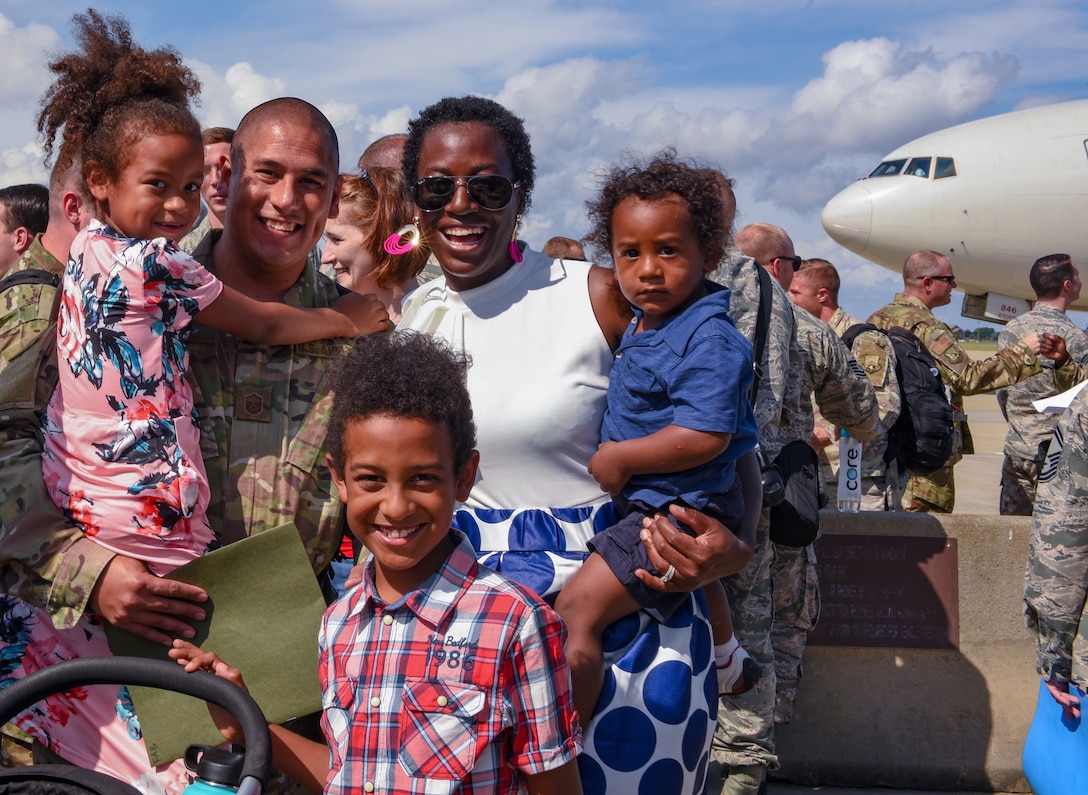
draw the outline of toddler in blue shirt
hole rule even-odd
[[[647,517],[693,509],[704,512],[737,532],[743,523],[753,530],[760,506],[745,506],[737,466],[759,478],[754,452],[758,432],[747,394],[753,371],[751,346],[728,318],[729,290],[706,280],[724,254],[732,221],[720,196],[721,175],[680,162],[672,152],[662,153],[644,167],[620,167],[611,172],[589,214],[595,226],[588,239],[611,256],[619,289],[635,314],[614,356],[600,446],[587,469],[613,498],[622,521],[592,538],[590,557],[557,597],[556,608],[568,626],[567,658],[571,667],[576,705],[585,722],[592,713],[604,682],[602,634],[611,623],[640,609],[665,623],[687,595],[672,582],[675,566],[660,572],[653,588],[635,574],[655,570],[640,535]],[[743,693],[758,681],[760,669],[734,638],[727,599],[720,581],[706,585],[721,693]]]

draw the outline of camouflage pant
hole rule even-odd
[[[911,472],[904,498],[904,505],[907,511],[916,512],[953,513],[955,494],[953,471],[953,464],[947,462],[942,468],[928,475],[921,475]]]
[[[769,508],[763,508],[757,530],[753,558],[744,570],[722,580],[729,598],[735,634],[739,641],[764,670],[757,686],[742,695],[721,697],[718,714],[718,724],[711,748],[711,757],[726,769],[725,792],[755,795],[762,777],[748,777],[747,773],[763,768],[776,769],[779,762],[774,752],[773,721],[775,690],[774,661],[770,638],[773,613],[770,571],[772,548],[769,538]],[[742,778],[749,783],[740,788],[728,780],[728,768],[748,768]]]
[[[13,724],[9,723],[0,728],[0,768],[15,768],[29,766],[34,764],[32,749],[32,740],[27,734]]]
[[[1005,455],[1002,467],[999,509],[1000,515],[1032,516],[1036,493],[1036,485],[1042,459],[1025,459]]]
[[[772,544],[774,557],[771,566],[774,614],[771,636],[776,678],[776,701],[774,717],[776,723],[789,722],[798,685],[803,675],[802,660],[809,632],[817,624],[820,608],[820,600],[814,547],[810,545],[800,548]]]

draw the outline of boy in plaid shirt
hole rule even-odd
[[[319,642],[325,746],[271,725],[275,766],[310,788],[328,793],[530,793],[544,795],[581,795],[575,758],[582,748],[581,730],[571,697],[569,670],[562,651],[567,634],[558,616],[533,593],[477,563],[469,541],[449,528],[456,501],[466,499],[476,477],[475,431],[465,382],[468,360],[420,334],[364,337],[338,368],[334,386],[336,395],[328,436],[328,462],[352,531],[371,553],[362,582],[331,606],[324,616]],[[213,654],[178,639],[170,655],[191,670],[203,668],[243,685],[241,674]],[[227,740],[242,739],[232,716],[210,707]]]

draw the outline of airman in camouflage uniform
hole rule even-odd
[[[865,443],[860,464],[861,478],[861,510],[899,510],[906,481],[906,472],[900,473],[884,461],[888,444],[887,433],[899,418],[901,402],[898,380],[895,373],[896,361],[894,349],[887,335],[882,332],[867,330],[855,336],[851,352],[872,383],[878,403],[877,435]],[[839,275],[833,264],[823,259],[808,259],[802,263],[790,286],[790,297],[796,304],[827,324],[840,338],[852,327],[862,322],[847,313],[838,305]],[[826,492],[830,503],[835,504],[837,497],[839,458],[839,429],[825,418],[817,408],[815,415],[814,445],[820,457]]]
[[[46,231],[36,236],[10,270],[6,284],[0,295],[0,407],[18,408],[37,405],[36,396],[43,406],[49,391],[36,392],[42,341],[47,335],[52,345],[55,317],[53,310],[57,288],[72,239],[87,220],[78,188],[78,166],[61,159],[50,178],[49,217]],[[12,724],[0,728],[0,766],[13,767],[33,764],[30,737]],[[23,486],[17,469],[0,469],[0,511],[6,511],[9,502],[3,495],[18,494]],[[19,437],[8,436],[7,429],[0,429],[0,459],[5,459],[19,446]],[[0,599],[0,612],[19,601],[5,593]],[[47,275],[53,279],[21,279],[28,274]],[[5,565],[2,580],[5,584],[11,579]],[[33,462],[40,478],[40,460],[34,457]],[[30,434],[36,433],[36,427],[23,429]],[[6,673],[0,665],[0,678]],[[0,408],[0,419],[6,413]]]
[[[0,382],[0,402],[10,402],[15,384],[37,368],[37,360],[33,355],[28,357],[23,354],[36,352],[38,342],[51,326],[50,314],[57,288],[56,284],[46,281],[12,283],[0,293],[0,373],[4,374]],[[30,271],[39,271],[54,275],[59,281],[64,265],[45,249],[39,234],[12,267],[9,276]]]
[[[201,425],[201,440],[212,496],[207,516],[224,544],[294,520],[317,571],[325,569],[342,536],[341,510],[324,463],[325,422],[332,402],[324,376],[351,340],[330,340],[298,346],[261,347],[195,325],[190,338],[190,380]],[[72,626],[86,608],[94,585],[114,555],[87,539],[54,508],[41,483],[39,450],[26,447],[41,444],[36,428],[39,405],[28,399],[36,388],[22,384],[22,402],[3,413],[0,461],[0,520],[5,531],[0,539],[4,591],[48,608],[59,629]],[[307,245],[293,282],[281,296],[286,303],[307,307],[330,305],[339,295],[336,285],[305,265]],[[231,262],[227,271],[217,257],[223,233],[215,233],[194,249],[194,257],[229,282],[237,267]],[[256,109],[250,138],[261,138],[256,124],[271,124],[272,106],[287,107],[295,119],[308,115],[298,100],[277,100]],[[318,236],[329,209],[318,210],[313,235]],[[327,192],[331,204],[336,169],[332,170]],[[280,128],[295,131],[301,127],[284,124]]]
[[[1088,390],[1082,390],[1061,417],[1044,466],[1040,473],[1029,552],[1024,600],[1027,626],[1036,639],[1038,671],[1059,703],[1069,707],[1069,695],[1065,686],[1070,680],[1083,690],[1088,688],[1088,618],[1085,614],[1088,589]]]
[[[768,769],[778,768],[773,735],[776,682],[773,675],[775,654],[770,641],[777,594],[772,593],[771,566],[776,552],[769,539],[769,507],[763,507],[752,562],[743,571],[723,580],[729,597],[735,631],[742,644],[763,667],[763,676],[756,687],[740,696],[722,698],[711,756],[725,768],[724,795],[755,795]],[[793,425],[789,418],[801,415],[801,371],[804,354],[798,344],[794,309],[781,282],[793,274],[793,242],[778,228],[754,224],[737,235],[738,246],[752,242],[751,232],[770,230],[770,251],[760,250],[755,258],[732,254],[713,277],[732,290],[730,313],[739,331],[754,343],[761,292],[759,266],[761,261],[771,290],[770,320],[764,353],[759,363],[762,375],[755,401],[755,412],[760,434],[760,445],[769,461],[774,459],[791,438],[786,432]],[[806,581],[803,577],[796,582],[802,589]],[[811,427],[811,422],[803,437],[807,440]]]
[[[38,343],[51,327],[51,313],[57,288],[52,282],[33,281],[14,284],[0,291],[0,403],[7,403],[14,397],[21,385],[33,384],[38,365]],[[0,730],[0,767],[20,767],[34,764],[31,738],[13,724],[6,724]],[[9,275],[36,270],[59,277],[64,266],[44,248],[39,234],[12,267]],[[13,597],[0,596],[0,610],[6,610],[9,602],[18,603]],[[7,672],[0,666],[0,678]]]
[[[718,726],[712,743],[711,756],[725,768],[724,795],[756,795],[767,769],[778,769],[773,736],[773,716],[775,692],[774,661],[770,638],[773,614],[770,572],[772,549],[769,540],[769,508],[764,506],[758,523],[752,560],[745,569],[722,580],[728,595],[736,638],[764,670],[758,685],[742,695],[722,697],[718,713]],[[768,330],[759,366],[761,375],[754,406],[761,447],[767,461],[773,460],[782,447],[777,429],[791,366],[799,366],[800,354],[795,345],[793,309],[787,295],[773,277],[766,281],[772,288]],[[760,297],[759,264],[734,250],[710,278],[732,289],[729,313],[737,328],[749,341],[754,343]]]
[[[814,427],[813,398],[825,419],[863,441],[871,439],[877,431],[878,405],[872,383],[831,328],[798,306],[795,311],[797,341],[802,354],[801,364],[791,381],[796,384],[796,393],[787,395],[781,418],[780,433],[785,440],[810,441]],[[775,713],[775,723],[789,722],[801,673],[801,663],[808,635],[818,620],[820,604],[814,545],[795,547],[773,543],[774,555],[771,571],[774,605],[774,620],[771,634],[777,683]]]
[[[0,239],[0,278],[7,275],[37,236],[45,232],[49,214],[48,198],[50,193],[45,186],[37,183],[23,183],[0,188],[0,230],[4,231]]]
[[[1044,360],[1041,372],[998,392],[998,400],[1009,426],[1005,441],[999,505],[1001,514],[1030,516],[1034,505],[1037,477],[1051,437],[1058,422],[1058,414],[1037,412],[1031,402],[1053,396],[1061,392],[1052,361]],[[1080,296],[1081,282],[1077,267],[1067,254],[1054,254],[1036,260],[1028,276],[1038,301],[1031,311],[1011,321],[999,335],[998,347],[1008,347],[1032,332],[1047,333],[1064,338],[1075,369],[1074,383],[1088,379],[1088,337],[1066,316],[1066,308]]]
[[[1055,341],[1035,333],[985,359],[974,362],[957,341],[951,329],[933,314],[932,309],[949,303],[955,280],[949,260],[938,252],[920,251],[910,256],[904,264],[904,292],[896,294],[892,303],[874,313],[868,321],[880,328],[902,327],[914,333],[928,348],[950,393],[953,406],[960,416],[960,431],[951,458],[942,468],[929,475],[911,474],[904,499],[905,507],[910,511],[950,513],[954,506],[954,489],[953,468],[963,455],[973,453],[973,447],[963,411],[963,396],[981,393],[1012,385],[1041,371],[1039,353],[1066,359],[1054,373],[1061,383],[1068,383],[1073,373],[1063,343],[1058,350]]]

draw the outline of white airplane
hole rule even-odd
[[[1070,254],[1088,279],[1088,99],[1004,114],[945,129],[917,139],[891,152],[869,175],[843,190],[826,205],[821,218],[824,229],[838,244],[882,266],[901,272],[904,260],[916,250],[931,249],[948,255],[960,289],[966,293],[962,313],[968,317],[1006,322],[1027,310],[1035,296],[1028,281],[1029,268],[1038,257],[1057,252]],[[1088,309],[1087,289],[1073,309]]]

